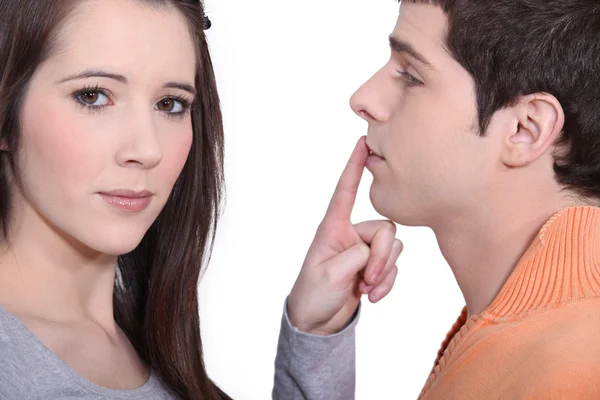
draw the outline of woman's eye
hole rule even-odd
[[[161,111],[177,114],[184,112],[185,108],[184,104],[180,101],[172,98],[166,98],[161,100],[156,104],[156,108]]]
[[[105,94],[98,90],[86,90],[78,93],[77,98],[84,106],[91,107],[102,107],[110,104],[110,99]]]

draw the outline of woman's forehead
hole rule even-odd
[[[136,0],[104,0],[87,2],[87,7],[81,7],[71,14],[60,29],[54,53],[48,61],[56,63],[67,69],[94,69],[111,67],[121,73],[127,73],[141,78],[147,76],[176,75],[178,79],[191,79],[195,76],[196,58],[195,42],[190,31],[187,19],[174,7],[151,7]]]

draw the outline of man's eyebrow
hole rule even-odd
[[[124,84],[127,84],[129,81],[126,77],[122,75],[100,70],[85,70],[85,71],[71,75],[62,79],[57,82],[58,84],[74,80],[84,79],[92,77],[96,77],[112,79]],[[173,88],[189,92],[191,94],[195,97],[197,93],[196,88],[192,85],[188,83],[180,82],[168,82],[163,85],[163,88]]]
[[[390,48],[394,51],[398,53],[405,53],[409,55],[430,69],[434,69],[433,65],[420,53],[414,48],[411,44],[399,39],[397,39],[390,35],[389,40]]]

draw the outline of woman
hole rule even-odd
[[[203,30],[206,21],[199,1],[45,0],[11,0],[3,2],[0,17],[0,117],[2,169],[0,175],[0,219],[4,236],[0,258],[0,326],[16,335],[0,341],[5,352],[9,345],[35,352],[23,359],[13,360],[11,376],[5,356],[0,367],[0,398],[66,398],[70,395],[79,398],[165,398],[171,395],[191,399],[227,398],[210,382],[203,365],[197,301],[197,282],[201,266],[206,260],[219,209],[222,189],[223,128],[213,71]]]
[[[197,285],[201,266],[207,261],[219,211],[223,181],[223,128],[214,75],[204,33],[207,23],[199,0],[3,0],[0,21],[0,221],[0,399],[229,399],[208,379],[203,363],[197,299]],[[290,300],[281,333],[274,396],[279,399],[310,397],[347,399],[353,387],[341,389],[334,383],[348,367],[335,351],[342,345],[334,336],[347,326],[360,301],[359,286],[375,302],[390,292],[397,270],[394,264],[400,250],[389,222],[370,222],[354,227],[349,220],[352,202],[369,151],[361,139],[314,243]],[[307,333],[293,329],[289,321]],[[356,278],[361,270],[366,280]]]

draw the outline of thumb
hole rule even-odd
[[[342,288],[352,281],[352,280],[361,270],[365,268],[370,257],[370,249],[368,245],[364,243],[360,243],[351,247],[326,261],[320,265],[324,270],[326,275],[334,285]]]

